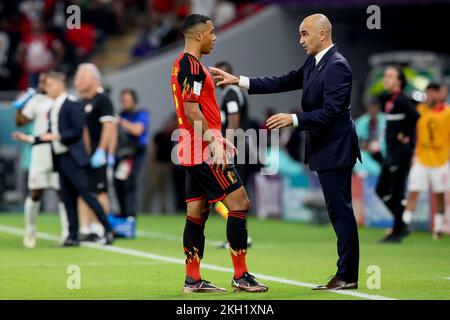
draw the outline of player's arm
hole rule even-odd
[[[229,114],[227,117],[228,126],[227,129],[231,129],[235,130],[241,127],[240,122],[241,124],[241,117],[240,113],[236,113],[232,114]]]
[[[24,115],[23,114],[21,110],[17,110],[16,113],[15,118],[16,126],[18,126],[20,127],[25,125],[31,122],[32,120],[28,118]]]
[[[235,147],[227,140],[222,137],[220,131],[212,132],[209,128],[206,120],[204,116],[199,107],[199,104],[194,102],[184,102],[185,116],[189,123],[194,129],[195,135],[202,137],[204,141],[208,141],[211,152],[213,156],[213,164],[219,166],[223,171],[227,166],[227,157],[226,150],[231,150],[233,156],[236,152]]]
[[[138,137],[144,132],[145,128],[144,124],[140,122],[134,123],[123,118],[120,118],[119,123],[120,125],[127,133],[136,137]]]
[[[229,90],[225,97],[224,97],[226,112],[227,110],[227,129],[231,129],[235,130],[241,127],[241,116],[239,104],[239,99],[236,92],[233,90]]]
[[[114,165],[112,164],[115,163],[115,160],[112,160],[111,157],[114,157],[115,154],[117,149],[118,141],[118,126],[116,122],[114,122],[113,125],[111,135],[110,142],[108,146],[108,150],[109,160],[110,165]]]

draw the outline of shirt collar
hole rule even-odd
[[[333,44],[328,47],[324,49],[315,55],[316,66],[318,64],[323,57],[327,52],[328,50],[332,48],[334,44]]]
[[[65,92],[61,94],[55,99],[55,106],[60,107],[61,107],[65,100],[66,100],[67,96],[68,96],[66,92]]]

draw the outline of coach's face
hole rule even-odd
[[[95,77],[89,72],[84,69],[82,69],[77,72],[75,76],[74,83],[76,90],[79,94],[81,94],[87,91],[94,85]]]
[[[216,38],[214,25],[213,25],[212,21],[208,20],[207,22],[200,32],[202,45],[201,50],[202,54],[208,54],[213,50]]]
[[[45,84],[45,89],[47,94],[51,99],[55,99],[64,92],[65,88],[64,89],[64,84],[60,81],[56,79],[50,77],[46,77]]]
[[[314,24],[315,23],[307,18],[301,23],[299,28],[300,38],[300,42],[301,46],[305,49],[308,55],[315,55],[321,51],[322,40],[324,36],[323,34],[323,30],[321,30]]]

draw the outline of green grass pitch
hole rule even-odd
[[[208,264],[210,268],[202,270],[202,277],[229,290],[222,294],[182,294],[181,290],[184,278],[183,253],[181,240],[184,224],[184,215],[141,215],[138,219],[138,230],[142,233],[138,238],[117,240],[110,251],[101,246],[73,248],[59,248],[56,241],[42,239],[49,235],[59,236],[59,222],[56,214],[41,214],[38,220],[38,230],[41,236],[35,249],[23,249],[20,232],[23,228],[23,214],[0,214],[0,299],[244,299],[273,299],[318,300],[391,298],[396,299],[450,299],[450,237],[445,237],[439,241],[432,240],[429,233],[415,232],[400,244],[383,245],[376,242],[384,235],[384,230],[360,228],[361,254],[359,290],[352,291],[355,295],[311,291],[307,284],[323,284],[335,271],[336,255],[336,240],[331,226],[317,226],[283,221],[248,219],[248,229],[254,243],[247,256],[250,272],[272,277],[261,281],[270,286],[269,292],[256,294],[234,293],[230,286],[232,264],[228,250],[215,248],[216,243],[225,239],[225,221],[217,216],[211,216],[206,225],[206,243],[203,263]],[[381,289],[368,289],[367,279],[372,275],[366,271],[371,265],[379,266],[381,273]],[[70,265],[77,265],[80,269],[80,289],[68,289],[67,284],[70,275],[67,271]]]

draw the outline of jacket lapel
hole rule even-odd
[[[337,52],[337,48],[334,44],[326,53],[319,62],[317,66],[316,66],[310,74],[308,74],[307,80],[303,89],[303,93],[305,93],[312,83],[315,78],[321,71],[326,63],[335,52]],[[315,63],[315,59],[312,59],[312,63]]]

